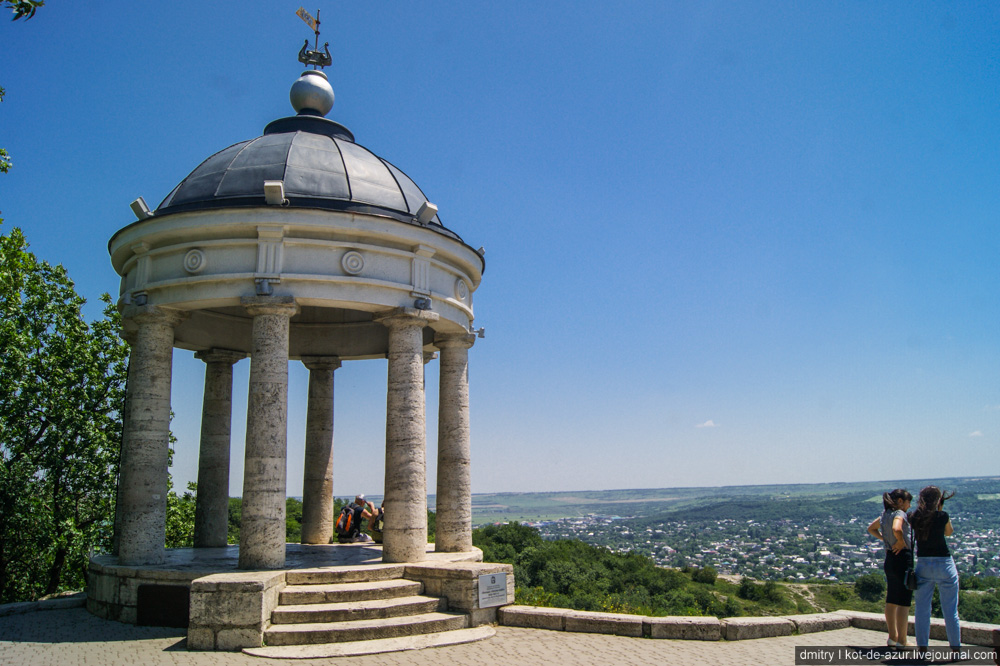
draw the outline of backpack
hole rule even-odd
[[[351,536],[354,529],[354,505],[350,504],[343,507],[335,524],[336,533],[340,536]]]

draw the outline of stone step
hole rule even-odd
[[[447,600],[435,597],[413,596],[394,599],[380,599],[361,601],[296,605],[281,605],[272,612],[272,623],[277,624],[310,623],[324,623],[405,616],[423,614],[447,609]]]
[[[495,629],[489,625],[479,627],[393,638],[310,645],[271,646],[256,648],[244,648],[243,653],[253,656],[277,659],[308,659],[371,655],[392,652],[462,644],[489,638],[495,635]]]
[[[286,572],[286,584],[291,585],[347,583],[394,579],[402,578],[404,571],[404,565],[396,564],[374,564],[357,567],[341,567],[317,569],[305,569]]]
[[[287,585],[279,594],[279,605],[296,605],[397,598],[418,595],[423,592],[423,586],[420,582],[401,579],[392,579],[367,582],[335,583],[329,584]]]
[[[467,628],[468,616],[460,613],[442,612],[435,612],[411,616],[339,622],[284,625],[272,625],[265,633],[265,645],[270,646],[305,645],[311,644],[374,640],[448,631]]]

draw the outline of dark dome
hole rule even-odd
[[[418,224],[415,217],[427,198],[409,177],[393,165],[355,142],[351,132],[336,122],[313,115],[299,115],[274,121],[266,127],[263,136],[233,145],[208,158],[189,174],[163,201],[156,210],[157,215],[196,210],[265,205],[264,180],[282,180],[288,207],[323,209],[364,213],[391,217],[406,223]],[[436,214],[427,226],[461,241],[458,235],[444,227]]]

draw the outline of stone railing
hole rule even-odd
[[[739,617],[719,619],[714,617],[688,616],[653,617],[623,614],[580,611],[556,608],[511,605],[500,608],[498,615],[499,623],[505,626],[537,628],[553,630],[611,634],[627,636],[691,640],[730,641],[802,634],[853,627],[878,631],[887,631],[885,618],[881,614],[850,611],[770,617]],[[961,622],[962,642],[969,645],[990,646],[1000,644],[1000,625]],[[946,640],[944,620],[934,618],[931,622],[931,639]],[[911,617],[908,632],[913,635],[913,621]]]

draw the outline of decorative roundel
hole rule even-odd
[[[344,271],[351,275],[358,275],[364,270],[364,258],[361,253],[354,251],[348,251],[342,256],[341,265]]]
[[[206,264],[205,256],[203,251],[199,249],[191,249],[186,254],[183,261],[184,269],[189,273],[194,274],[203,270]]]
[[[468,285],[464,279],[460,278],[456,280],[455,287],[455,295],[459,300],[466,301],[469,296],[469,289]]]

